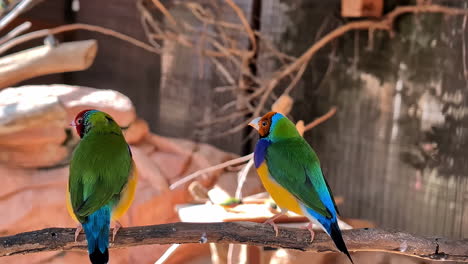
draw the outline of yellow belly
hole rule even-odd
[[[76,217],[72,208],[70,196],[69,187],[67,183],[66,196],[66,204],[67,210],[69,214],[72,218],[74,220],[77,222],[79,222]]]
[[[286,209],[300,215],[304,215],[301,208],[299,203],[295,197],[288,191],[273,180],[269,175],[268,169],[264,161],[258,169],[257,167],[257,172],[260,178],[263,185],[267,191],[271,196],[277,205],[281,208]]]
[[[132,166],[133,170],[129,178],[129,180],[127,184],[122,191],[122,195],[120,200],[118,204],[113,208],[111,219],[114,221],[118,220],[122,215],[126,213],[132,203],[133,202],[136,189],[137,179],[138,173],[134,161]]]
[[[111,219],[114,221],[118,220],[128,209],[133,201],[136,189],[137,179],[138,174],[134,161],[132,166],[133,170],[129,178],[129,180],[122,191],[121,199],[117,205],[113,208],[112,213]],[[68,185],[67,184],[67,189],[66,202],[67,210],[71,217],[77,222],[78,221],[73,211],[71,203]]]

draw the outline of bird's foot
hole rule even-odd
[[[114,242],[115,238],[116,235],[118,231],[122,226],[120,222],[119,221],[115,221],[115,225],[112,231],[112,242]]]
[[[78,224],[76,229],[74,239],[75,237],[74,241],[77,242],[77,239],[80,233],[83,229],[81,224]]]
[[[311,222],[308,223],[310,224],[306,224],[308,225],[302,227],[302,229],[306,229],[309,230],[309,231],[311,235],[311,244],[313,241],[315,236],[315,232],[313,230],[313,223]]]
[[[270,224],[273,228],[275,232],[275,235],[278,236],[279,234],[279,230],[277,225],[276,225],[274,221],[275,220],[269,219],[263,223],[268,224]]]
[[[286,214],[286,211],[282,211],[282,212],[275,215],[271,217],[264,222],[266,224],[270,224],[273,228],[277,237],[279,234],[279,229],[277,225],[276,225],[274,221],[278,218]]]

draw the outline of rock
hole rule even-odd
[[[103,90],[85,87],[62,85],[45,85],[39,88],[44,89],[44,92],[48,92],[58,96],[59,100],[66,108],[68,115],[68,119],[71,122],[80,111],[88,109],[96,109],[107,113],[112,116],[121,127],[128,127],[136,118],[136,113],[131,101],[128,97],[114,90]],[[33,87],[38,88],[38,85]]]
[[[57,84],[55,85],[31,85],[5,89],[0,92],[0,127],[12,120],[17,120],[24,112],[28,117],[33,113],[37,116],[43,115],[46,110],[53,106],[59,106],[66,111],[65,122],[63,125],[66,126],[73,120],[78,112],[87,109],[97,109],[108,113],[123,127],[129,126],[131,122],[136,119],[136,114],[133,106],[129,98],[119,92],[111,90],[103,90],[85,87]]]
[[[129,128],[124,130],[124,134],[126,141],[130,144],[136,144],[140,142],[145,136],[149,134],[149,127],[146,121],[145,121],[141,119],[138,119],[131,123]]]
[[[142,140],[149,132],[148,125],[142,119],[133,122],[136,118],[135,111],[129,98],[118,92],[110,90],[102,90],[84,87],[61,85],[32,85],[14,88],[10,88],[0,91],[0,162],[13,167],[25,167],[29,168],[54,166],[62,162],[70,153],[72,149],[64,146],[67,140],[67,132],[77,141],[78,135],[69,125],[78,112],[87,109],[97,109],[109,113],[123,128],[132,124],[127,131],[126,136],[132,144]]]
[[[32,127],[51,125],[55,125],[64,128],[66,127],[67,114],[65,109],[56,96],[44,93],[43,90],[14,88],[11,88],[0,91],[0,135],[4,135],[20,131]]]
[[[41,125],[32,126],[32,127],[25,128],[17,132],[4,134],[0,134],[0,148],[6,147],[19,146],[29,145],[46,144],[55,144],[59,145],[65,142],[67,136],[65,130],[62,125],[55,124]]]
[[[4,163],[11,167],[40,168],[49,167],[54,166],[62,162],[67,158],[69,154],[69,150],[65,147],[58,144],[37,144],[33,145],[27,145],[11,147],[2,147],[2,151],[0,153],[0,163]]]
[[[132,146],[131,149],[134,161],[138,170],[138,177],[141,178],[147,179],[153,188],[159,191],[165,191],[169,190],[168,182],[164,174],[162,173],[157,164],[146,155],[136,146]],[[169,166],[171,164],[166,164]]]

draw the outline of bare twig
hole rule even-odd
[[[155,5],[163,14],[173,26],[177,26],[177,23],[175,19],[170,13],[164,5],[158,0],[152,0],[152,1]]]
[[[0,38],[0,45],[17,36],[21,34],[30,28],[32,24],[28,21],[26,21],[7,33],[4,37]]]
[[[338,27],[317,40],[298,59],[282,53],[265,37],[259,32],[252,29],[248,20],[242,9],[231,0],[227,0],[223,2],[230,7],[240,20],[241,24],[227,22],[214,15],[221,6],[214,4],[202,5],[194,1],[183,1],[176,3],[187,9],[201,24],[206,25],[201,29],[193,25],[193,22],[177,17],[177,24],[181,27],[181,31],[175,33],[167,29],[142,8],[142,14],[149,25],[145,30],[149,38],[174,41],[203,55],[218,58],[211,60],[217,70],[226,79],[226,83],[234,87],[231,92],[238,97],[229,103],[229,109],[235,101],[236,111],[247,110],[249,115],[259,116],[266,108],[270,101],[276,100],[275,89],[284,78],[290,77],[291,81],[283,93],[286,94],[290,93],[301,79],[310,61],[316,52],[346,33],[351,31],[364,30],[371,32],[378,30],[388,31],[390,35],[394,35],[393,26],[395,19],[402,14],[411,13],[442,13],[450,15],[468,15],[468,9],[454,8],[436,5],[399,6],[379,20],[364,20],[352,22]],[[257,38],[264,42],[262,57],[267,58],[272,55],[283,65],[267,78],[260,78],[251,73],[249,65],[255,63],[252,59],[258,48]],[[236,133],[245,128],[246,122],[238,123],[224,131],[218,132],[209,138],[217,138]],[[244,47],[235,39],[231,36],[233,31],[237,34],[247,34],[252,47]],[[224,123],[232,120],[227,112],[220,111],[216,113],[217,119]],[[317,34],[318,37],[328,24],[323,23]],[[333,67],[331,63],[327,70],[327,75]],[[195,40],[203,35],[203,42]],[[232,73],[234,68],[236,73],[240,73],[237,77]],[[249,81],[247,85],[245,76]],[[199,47],[202,45],[210,48]],[[209,24],[213,27],[205,27]]]
[[[280,70],[273,74],[273,78],[265,85],[265,91],[262,91],[262,96],[253,115],[257,116],[261,113],[270,94],[282,79],[297,70],[311,59],[316,52],[335,39],[350,31],[357,30],[374,30],[378,29],[387,31],[393,34],[393,25],[396,18],[402,14],[411,13],[442,13],[450,15],[464,15],[468,14],[468,10],[464,9],[454,8],[437,5],[424,5],[420,6],[399,6],[389,13],[381,20],[365,20],[348,23],[337,28],[327,34],[314,44],[295,61],[283,69]]]
[[[461,32],[462,38],[462,53],[463,71],[463,75],[465,80],[465,84],[467,87],[468,89],[468,72],[467,61],[466,42],[466,31],[467,19],[468,15],[465,15],[463,19],[462,34]]]
[[[248,109],[243,111],[234,112],[232,113],[222,117],[213,119],[206,121],[201,122],[195,126],[199,127],[204,127],[212,125],[218,123],[235,119],[242,117],[249,113]]]
[[[233,9],[241,21],[241,22],[245,29],[249,37],[252,47],[252,48],[250,52],[250,58],[254,54],[255,54],[257,47],[256,39],[255,38],[255,34],[251,27],[249,22],[241,8],[231,0],[225,0],[228,5]]]
[[[204,23],[221,26],[221,27],[233,30],[236,30],[243,33],[245,28],[241,25],[224,21],[215,19],[215,18],[211,16],[207,16],[207,15],[204,8],[199,3],[193,2],[187,2],[187,4],[184,0],[183,5],[184,3],[187,7],[195,17],[199,20]]]
[[[142,245],[163,244],[173,244],[196,243],[243,244],[301,250],[311,252],[337,252],[333,243],[325,233],[316,233],[314,240],[311,244],[309,230],[282,227],[277,237],[270,225],[245,222],[225,222],[223,223],[177,223],[149,226],[124,228],[120,229],[115,241],[111,244],[111,248],[123,248]],[[405,255],[428,260],[468,262],[468,239],[460,240],[452,240],[444,238],[424,237],[398,232],[392,232],[376,229],[354,229],[342,231],[344,239],[350,252],[377,251]],[[20,254],[26,254],[45,251],[70,250],[86,250],[83,233],[79,236],[78,242],[74,242],[74,228],[50,228],[42,230],[18,234],[13,236],[0,238],[0,256],[6,256]]]
[[[12,21],[27,9],[29,5],[33,3],[35,1],[33,0],[23,0],[18,4],[5,16],[0,20],[0,31],[3,29]]]
[[[154,264],[161,264],[165,263],[166,260],[177,250],[180,245],[181,244],[174,244],[170,246],[165,252]]]
[[[254,163],[254,159],[252,158],[251,158],[246,165],[242,168],[238,174],[238,183],[235,195],[236,198],[241,199],[242,197],[242,189],[245,182],[248,174],[250,170]]]
[[[332,107],[326,114],[316,119],[310,123],[304,126],[304,132],[309,130],[322,123],[330,118],[336,113],[337,109],[336,107]]]
[[[50,35],[58,34],[63,32],[77,30],[85,30],[90,31],[97,32],[117,38],[132,44],[153,53],[160,54],[161,51],[143,42],[131,37],[113,30],[106,28],[98,26],[86,24],[69,24],[50,29],[45,29],[32,32],[15,38],[7,42],[0,46],[0,55],[15,46],[33,39],[44,37]]]
[[[226,168],[226,167],[236,165],[247,161],[253,157],[253,153],[250,154],[239,158],[238,158],[230,160],[220,164],[200,170],[193,173],[173,183],[170,187],[171,191],[172,190],[194,179],[207,173],[215,171]]]
[[[235,81],[233,77],[229,71],[226,68],[217,58],[211,57],[210,58],[211,60],[221,74],[229,85],[234,85],[235,83]]]
[[[297,72],[296,74],[286,89],[285,88],[284,94],[289,94],[294,87],[295,87],[302,77],[307,67],[307,63],[304,63]]]

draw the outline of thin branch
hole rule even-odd
[[[187,176],[186,176],[170,185],[170,190],[172,190],[194,179],[207,173],[219,170],[231,166],[246,162],[253,157],[253,153],[252,152],[251,154],[238,158],[230,160],[220,164],[200,170],[193,173]]]
[[[187,3],[183,2],[186,6],[197,19],[204,23],[216,25],[225,28],[233,30],[236,30],[242,33],[244,33],[244,27],[241,25],[220,20],[216,19],[213,17],[207,17],[204,9],[201,5],[201,4],[193,2],[189,2]]]
[[[468,89],[468,72],[467,63],[466,40],[466,35],[467,15],[465,15],[463,19],[462,34],[462,55],[463,71],[463,75],[465,80],[465,84],[467,87]]]
[[[179,248],[180,244],[174,244],[170,246],[165,252],[154,264],[161,264],[165,263],[166,260]]]
[[[257,49],[257,44],[254,31],[252,29],[249,22],[241,8],[235,3],[231,0],[225,0],[228,5],[232,8],[237,15],[241,21],[242,25],[244,26],[245,30],[248,34],[252,48],[249,52],[250,53],[249,57],[252,57],[255,53]]]
[[[226,68],[217,58],[211,57],[210,58],[212,62],[216,67],[221,74],[225,79],[228,84],[231,85],[231,88],[235,83],[235,81],[233,77],[229,71]]]
[[[7,33],[4,37],[0,38],[0,45],[8,41],[21,34],[30,28],[32,24],[28,21],[25,22],[19,25]]]
[[[293,249],[311,252],[337,252],[336,248],[328,236],[322,232],[317,232],[311,244],[309,230],[281,227],[277,237],[270,225],[247,222],[223,222],[221,223],[177,223],[147,226],[124,228],[120,229],[115,241],[111,244],[111,248],[124,248],[141,245],[198,243],[241,244],[279,248]],[[392,232],[376,229],[353,229],[343,231],[344,239],[350,252],[378,251],[410,256],[422,259],[436,261],[449,261],[468,262],[468,239],[460,240],[452,240],[444,238],[424,237],[398,232]],[[78,237],[78,242],[74,242],[74,228],[50,228],[42,230],[24,233],[6,237],[0,237],[0,256],[6,256],[47,251],[68,250],[86,250],[86,244],[83,233]]]
[[[249,172],[254,163],[254,159],[252,158],[251,158],[246,165],[242,168],[238,174],[238,183],[237,188],[235,193],[235,197],[239,199],[243,198],[242,197],[242,189],[245,183]]]
[[[341,36],[350,31],[357,30],[374,30],[378,29],[390,32],[393,36],[393,25],[396,18],[402,14],[411,13],[442,13],[450,15],[464,15],[468,14],[468,10],[464,9],[454,8],[437,5],[423,5],[421,6],[399,6],[389,13],[382,20],[365,20],[347,23],[331,31],[314,44],[295,61],[283,69],[280,70],[273,74],[273,77],[270,82],[266,84],[265,91],[262,91],[262,96],[257,106],[254,116],[260,115],[272,91],[284,77],[288,76],[293,72],[298,70],[301,66],[309,61],[316,52],[333,40]]]
[[[33,0],[23,0],[18,4],[5,16],[0,20],[0,31],[3,29],[12,21],[27,9],[29,5],[33,3],[35,1]]]
[[[86,24],[67,24],[55,28],[49,29],[45,29],[32,32],[15,38],[7,42],[0,46],[0,54],[1,54],[12,48],[17,45],[34,39],[56,34],[68,31],[79,30],[85,30],[90,31],[97,32],[117,38],[122,40],[153,53],[160,54],[161,51],[141,41],[129,36],[113,30],[106,28],[98,26]]]
[[[217,133],[216,135],[211,135],[210,138],[214,139],[218,138],[221,138],[226,136],[231,135],[238,132],[242,130],[246,127],[247,123],[245,122],[243,122],[225,131]]]
[[[219,118],[215,118],[210,120],[199,122],[201,123],[196,124],[196,127],[204,127],[231,120],[239,118],[244,116],[250,112],[247,110],[242,111],[234,112],[230,114]]]
[[[290,92],[297,84],[301,79],[307,67],[307,63],[304,63],[297,72],[296,74],[288,86],[285,90],[283,94],[289,94]]]
[[[175,19],[163,4],[158,0],[152,0],[152,1],[155,5],[163,14],[173,26],[177,27],[177,23]]]
[[[322,123],[330,118],[336,113],[337,109],[336,107],[332,107],[326,114],[316,119],[310,123],[305,126],[304,128],[304,132],[309,130]]]

